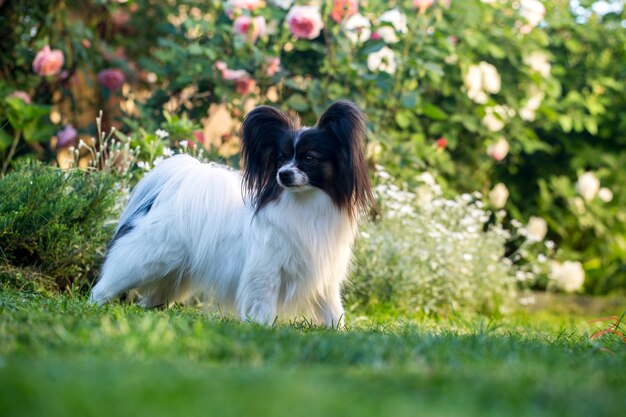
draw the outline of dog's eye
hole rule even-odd
[[[303,163],[309,165],[311,165],[317,162],[317,159],[311,155],[306,155],[303,159]]]

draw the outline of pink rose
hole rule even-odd
[[[267,57],[266,60],[265,74],[269,77],[273,76],[281,70],[281,63],[280,58],[276,57]]]
[[[247,71],[243,70],[234,70],[226,68],[227,69],[225,69],[221,71],[222,79],[229,81],[235,81],[244,78],[249,77],[249,75]]]
[[[77,133],[76,129],[71,125],[73,124],[68,124],[61,130],[57,134],[57,147],[60,148],[66,147],[72,144],[77,137]]]
[[[234,22],[233,26],[236,33],[246,37],[251,43],[255,43],[258,37],[266,34],[266,23],[264,17],[258,16],[251,18],[245,15],[239,15]]]
[[[286,20],[289,27],[290,31],[295,37],[309,39],[314,39],[319,36],[324,24],[318,7],[314,6],[293,6],[287,15]]]
[[[55,75],[59,73],[64,64],[64,56],[62,50],[51,50],[47,44],[36,55],[33,61],[32,66],[34,72],[41,76],[48,76]]]
[[[205,136],[203,132],[204,131],[198,130],[192,133],[194,137],[200,144],[204,144],[205,142]]]
[[[100,84],[109,90],[113,91],[118,89],[122,86],[125,81],[124,73],[120,70],[115,68],[109,68],[111,69],[106,69],[99,72],[97,77]]]
[[[414,7],[418,8],[420,13],[424,13],[429,7],[431,7],[434,2],[434,0],[413,0]]]
[[[339,24],[344,18],[354,15],[358,12],[358,0],[334,0],[331,15],[332,19]]]
[[[16,90],[8,96],[17,98],[21,100],[25,103],[27,104],[31,104],[31,99],[29,95],[25,92],[20,90]]]
[[[235,80],[235,88],[236,92],[242,95],[246,95],[252,92],[256,85],[256,82],[252,79],[246,76]]]
[[[496,161],[502,161],[507,155],[509,151],[509,144],[507,140],[501,137],[496,143],[490,145],[487,150],[488,155]]]

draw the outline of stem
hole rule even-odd
[[[19,143],[20,134],[17,130],[14,135],[14,139],[12,145],[5,161],[3,165],[2,170],[0,174],[0,178],[4,176],[14,155],[17,148],[18,143]]]

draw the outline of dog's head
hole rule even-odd
[[[316,188],[326,192],[338,208],[345,211],[353,218],[372,203],[373,199],[364,150],[364,142],[366,131],[365,116],[352,102],[338,101],[327,109],[313,128],[299,127],[299,122],[273,107],[261,106],[254,109],[245,117],[241,130],[244,187],[257,212],[270,202],[276,200],[282,192],[307,192]]]

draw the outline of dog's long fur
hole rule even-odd
[[[202,164],[188,155],[177,155],[161,163],[137,185],[121,218],[107,255],[99,281],[92,290],[91,302],[102,304],[131,289],[138,289],[143,306],[152,307],[182,301],[195,294],[210,294],[221,309],[235,310],[241,318],[269,324],[278,316],[287,318],[302,314],[316,322],[332,326],[341,325],[344,313],[340,293],[351,260],[351,249],[359,216],[373,201],[364,152],[365,118],[359,109],[350,102],[338,101],[324,113],[314,128],[301,128],[289,116],[271,107],[258,107],[247,115],[241,128],[243,172],[239,172],[214,164]]]

